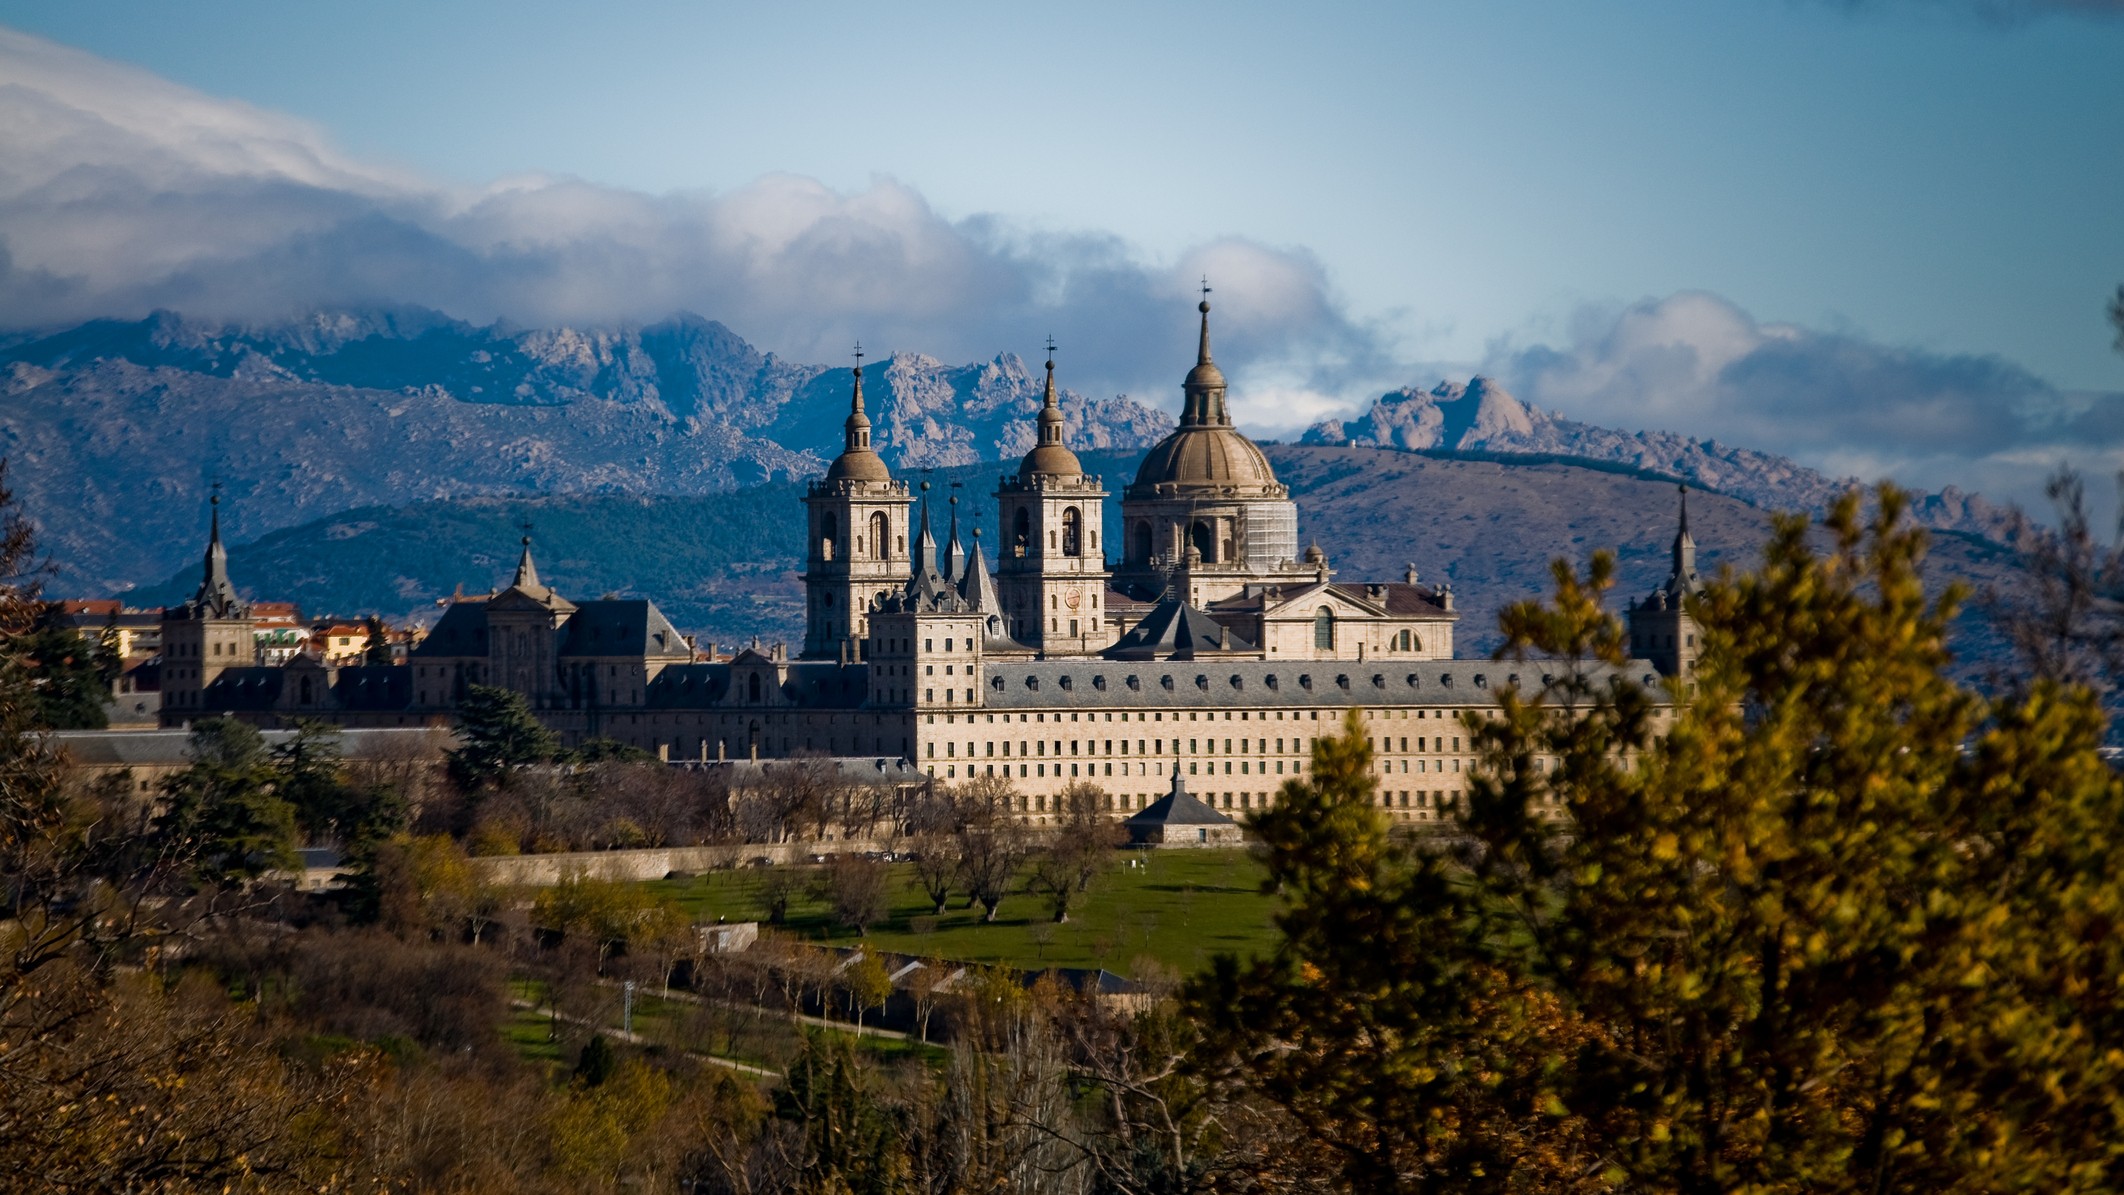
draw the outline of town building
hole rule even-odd
[[[199,594],[164,618],[164,725],[224,712],[270,726],[314,716],[364,728],[448,725],[472,685],[513,689],[568,743],[608,737],[678,761],[770,760],[804,755],[901,760],[939,783],[1008,776],[1023,816],[1040,823],[1058,814],[1068,785],[1098,785],[1119,819],[1144,812],[1172,790],[1223,816],[1268,807],[1283,783],[1306,774],[1313,743],[1357,710],[1375,753],[1381,804],[1407,823],[1448,818],[1475,760],[1462,713],[1494,704],[1500,689],[1539,687],[1538,666],[1454,658],[1451,586],[1421,581],[1413,564],[1398,579],[1340,580],[1320,547],[1299,548],[1296,506],[1260,448],[1232,425],[1225,376],[1211,356],[1208,302],[1202,302],[1197,361],[1185,377],[1182,419],[1122,490],[1118,543],[1103,524],[1106,487],[1068,448],[1051,352],[1035,447],[998,484],[994,563],[978,526],[965,544],[954,500],[945,547],[937,548],[926,484],[918,498],[872,448],[857,359],[842,452],[805,494],[807,627],[800,650],[757,643],[705,660],[649,599],[571,600],[541,582],[528,535],[508,589],[449,601],[433,629],[398,666],[298,655],[279,668],[250,664],[250,613],[229,582],[215,511]],[[1696,640],[1680,604],[1697,582],[1685,518],[1675,546],[1675,579],[1630,616],[1638,658],[1624,669],[1648,683],[1688,668]]]

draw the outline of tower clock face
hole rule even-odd
[[[1076,611],[1079,607],[1081,599],[1079,594],[1075,592],[1070,592],[1064,597],[1066,607],[1072,611]]]

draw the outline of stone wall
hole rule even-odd
[[[734,866],[748,866],[763,858],[777,864],[805,861],[815,855],[887,850],[884,842],[868,840],[802,841],[774,844],[747,844],[477,857],[470,862],[490,882],[514,886],[549,887],[572,875],[622,881],[658,880],[673,872],[699,873]]]

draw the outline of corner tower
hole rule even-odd
[[[1696,564],[1696,547],[1688,525],[1685,484],[1680,487],[1679,526],[1671,547],[1671,573],[1662,586],[1640,601],[1633,601],[1628,612],[1632,655],[1651,661],[1662,675],[1686,677],[1693,673],[1699,650],[1700,628],[1687,609],[1688,601],[1703,588]]]
[[[996,583],[1010,639],[1047,654],[1080,655],[1100,651],[1110,643],[1103,605],[1108,578],[1101,542],[1105,491],[1099,478],[1087,475],[1065,441],[1065,423],[1054,384],[1054,345],[1050,338],[1043,403],[1039,413],[1037,445],[1024,457],[1016,476],[1002,479],[996,492],[1001,533]]]
[[[822,479],[811,484],[804,499],[807,510],[806,631],[803,657],[822,659],[857,653],[867,633],[867,616],[873,602],[898,591],[910,578],[908,523],[912,501],[905,483],[894,479],[871,443],[871,423],[864,408],[862,350],[857,346],[850,414],[844,424],[845,446]]]
[[[1304,583],[1312,574],[1298,560],[1296,508],[1260,448],[1234,428],[1226,403],[1227,382],[1211,353],[1208,317],[1211,307],[1204,287],[1197,361],[1184,380],[1184,405],[1178,428],[1148,453],[1122,500],[1123,561],[1115,576],[1131,593],[1148,599],[1162,592],[1173,569],[1188,569],[1193,601],[1211,601],[1240,592],[1252,584]]]
[[[220,483],[215,482],[210,500],[210,537],[204,558],[201,584],[191,600],[163,611],[162,721],[166,725],[180,725],[204,713],[204,693],[227,668],[253,665],[256,656],[255,629],[250,608],[238,595],[229,577],[227,555],[219,530]]]

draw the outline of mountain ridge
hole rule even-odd
[[[1734,496],[1764,509],[1824,510],[1839,494],[1864,485],[1858,478],[1834,478],[1778,455],[1665,432],[1625,432],[1575,421],[1520,401],[1492,379],[1478,375],[1465,384],[1443,380],[1428,390],[1410,387],[1385,394],[1352,420],[1319,420],[1302,435],[1301,443],[1572,458],[1644,468]],[[1933,530],[1964,532],[2010,546],[2026,535],[2027,523],[2021,512],[1951,486],[1940,491],[1913,494],[1913,518]]]
[[[313,311],[289,320],[251,324],[193,319],[164,310],[136,320],[103,319],[56,331],[0,335],[0,452],[10,463],[9,480],[63,569],[60,585],[78,593],[118,593],[167,574],[191,555],[209,485],[225,482],[229,535],[249,540],[348,510],[446,499],[541,494],[705,495],[816,476],[841,446],[850,382],[846,368],[796,363],[758,349],[722,323],[686,312],[649,324],[543,328],[472,324],[426,308],[382,306]],[[1585,424],[1522,403],[1489,378],[1386,393],[1355,418],[1314,424],[1302,441],[1481,456],[1580,461],[1677,478],[1771,509],[1818,510],[1856,481],[1832,478],[1780,456],[1662,432],[1629,433]],[[875,444],[893,469],[952,468],[1014,458],[1031,448],[1043,377],[1015,353],[958,365],[904,350],[868,362],[864,379]],[[1175,426],[1171,414],[1124,396],[1095,399],[1063,389],[1068,436],[1079,451],[1132,453],[1150,447]],[[2017,512],[1953,489],[1914,496],[1919,521],[2012,544],[2024,528]]]

